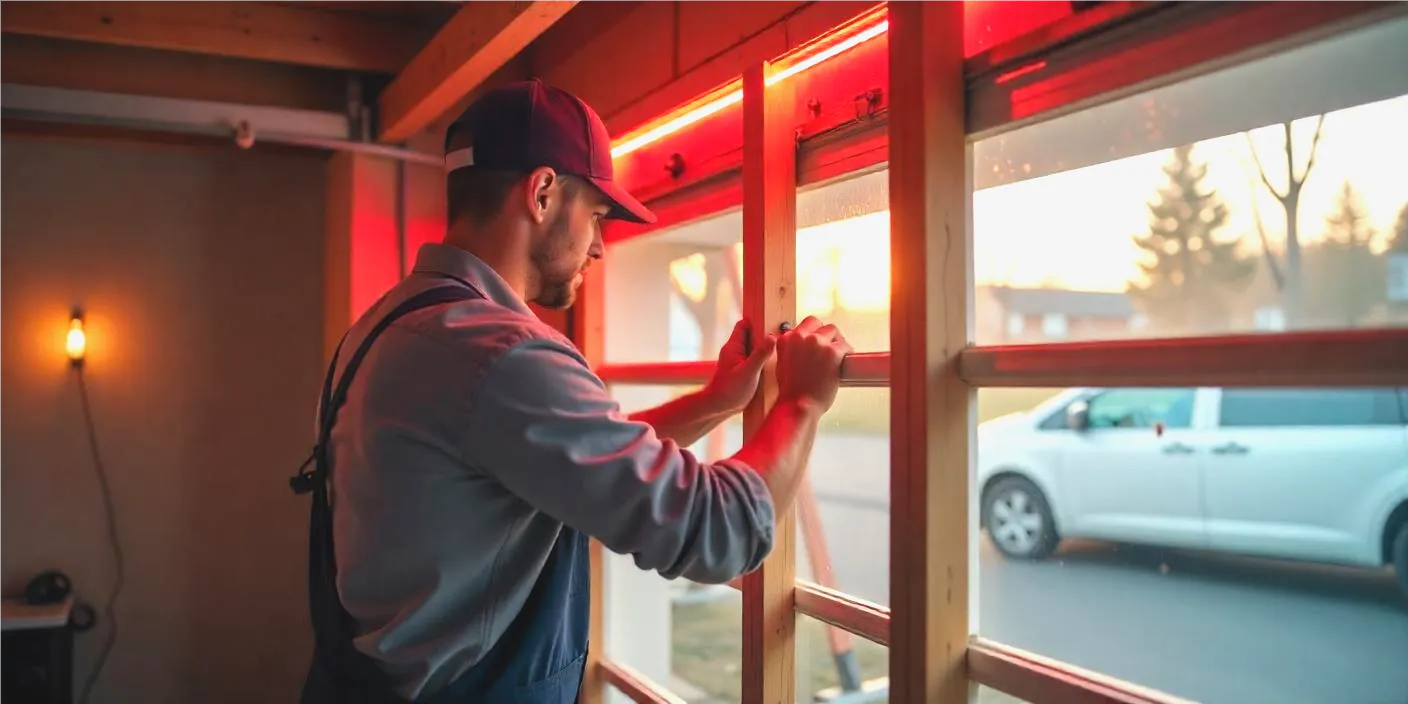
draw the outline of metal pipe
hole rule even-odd
[[[398,279],[403,278],[407,275],[407,217],[408,181],[405,161],[397,161],[395,166],[396,170],[396,179],[394,205],[395,211],[398,263]]]
[[[4,83],[0,87],[3,98],[0,105],[5,116],[37,121],[117,127],[140,130],[236,139],[239,146],[246,149],[258,141],[336,151],[356,152],[404,161],[439,166],[443,164],[442,157],[393,146],[377,144],[349,133],[349,129],[359,129],[362,136],[369,134],[364,105],[358,120],[341,114],[309,110],[75,90]],[[359,98],[359,85],[349,83],[349,102]],[[349,104],[349,110],[357,110],[358,106]]]
[[[336,140],[285,134],[255,133],[256,142],[263,141],[288,145],[316,148],[332,151],[354,152],[383,157],[405,162],[436,166],[443,166],[444,162],[443,157],[432,154],[378,144],[345,140]]]

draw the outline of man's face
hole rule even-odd
[[[539,290],[534,302],[548,309],[565,309],[573,304],[576,291],[583,281],[584,273],[592,260],[601,258],[604,248],[602,240],[602,222],[609,211],[609,202],[596,188],[583,181],[570,182],[560,179],[556,188],[557,206],[543,223],[533,242],[531,256],[539,281]]]

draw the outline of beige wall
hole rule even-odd
[[[86,378],[126,559],[127,583],[118,606],[119,638],[92,700],[96,702],[292,702],[311,649],[305,602],[306,499],[291,496],[284,481],[308,451],[315,396],[321,379],[322,266],[325,156],[97,141],[42,140],[6,137],[3,142],[3,442],[3,585],[8,597],[39,569],[58,568],[70,573],[82,597],[101,606],[114,576],[98,487],[83,428],[78,386],[61,353],[69,307],[81,302],[89,313],[90,355]],[[99,630],[78,636],[76,687],[87,672],[103,633]]]

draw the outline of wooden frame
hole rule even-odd
[[[701,361],[607,364],[596,367],[598,376],[606,382],[614,384],[662,385],[688,385],[705,383],[713,373],[716,363],[712,361]],[[843,363],[841,373],[842,385],[848,387],[884,387],[889,385],[890,373],[890,352],[870,352],[848,354]]]
[[[628,666],[618,662],[604,661],[596,668],[603,679],[638,704],[686,704],[685,701]]]
[[[746,317],[765,330],[776,330],[784,322],[796,322],[795,259],[796,164],[791,84],[785,81],[769,87],[766,80],[773,68],[764,63],[749,68],[743,78],[744,144],[744,198],[743,217],[744,265],[743,306]],[[773,550],[760,569],[743,577],[743,700],[751,702],[795,702],[795,620],[792,597],[795,584],[795,510],[791,508],[776,514]],[[744,414],[744,441],[756,432],[776,398],[776,379],[769,374]]]
[[[848,595],[839,591],[801,580],[797,580],[794,597],[797,612],[823,622],[843,629],[881,645],[890,646],[891,614],[890,609]]]
[[[892,297],[891,304],[891,611],[901,615],[891,623],[890,696],[895,702],[967,703],[969,686],[963,658],[968,638],[969,547],[968,486],[974,393],[957,375],[957,355],[967,344],[971,270],[964,112],[963,5],[959,3],[898,3],[890,7],[890,198]]]
[[[605,666],[612,665],[605,657],[605,582],[606,558],[604,546],[594,538],[590,544],[590,611],[588,655],[584,679],[579,699],[580,704],[601,704],[605,698],[605,687],[611,671]],[[568,319],[569,335],[592,368],[599,367],[604,356],[604,270],[600,267],[590,267],[586,273],[577,304],[572,307]]]
[[[973,638],[967,649],[966,662],[973,681],[1028,701],[1055,704],[1186,704],[1184,700],[1144,689],[1073,666],[978,638]]]
[[[981,387],[1132,386],[1384,386],[1408,384],[1408,329],[1396,328],[1146,340],[1142,339],[976,348],[963,352],[959,366],[960,374],[967,383]]]
[[[1394,386],[1408,384],[1408,328],[1372,328],[1267,334],[1240,334],[1179,338],[1129,339],[1020,345],[970,347],[958,353],[958,375],[964,383],[979,388],[999,387],[1104,386],[1153,386],[1222,385],[1248,387]],[[604,365],[598,374],[609,383],[679,385],[703,383],[713,371],[713,361]],[[842,366],[842,386],[887,388],[891,383],[891,352],[849,354]]]
[[[792,312],[776,295],[786,280],[775,266],[792,255],[794,232],[765,235],[795,204],[781,188],[828,180],[890,162],[893,297],[891,352],[854,354],[843,365],[844,386],[892,387],[891,608],[876,605],[807,581],[793,581],[793,522],[778,530],[784,556],[774,554],[763,571],[732,585],[744,591],[744,702],[792,701],[793,614],[802,614],[891,648],[890,701],[969,702],[979,683],[1035,702],[1167,703],[1182,700],[970,635],[968,625],[973,522],[968,510],[976,388],[1001,387],[1149,385],[1312,386],[1408,385],[1408,329],[1383,329],[980,347],[971,347],[972,297],[969,159],[964,112],[964,71],[973,80],[973,62],[960,57],[961,11],[938,3],[904,3],[890,7],[891,107],[869,123],[852,125],[799,145],[791,172],[766,178],[768,150],[780,148],[767,124],[774,87],[762,92],[766,66],[749,72],[743,178],[749,264],[745,309],[771,326]],[[610,384],[701,385],[713,371],[713,361],[604,365],[598,371]],[[1221,62],[1301,41],[1326,29],[1297,19],[1276,31],[1259,33],[1241,53],[1226,44],[1206,60]],[[627,668],[605,663],[605,678],[637,701],[672,701]],[[1120,2],[1111,27],[1136,25],[1155,10]],[[677,222],[705,214],[684,188],[661,198],[677,201]],[[1366,16],[1363,5],[1343,16],[1359,23]]]

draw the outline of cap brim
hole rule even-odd
[[[613,180],[588,178],[612,203],[613,207],[608,216],[609,218],[644,224],[656,223],[656,215],[623,188],[616,184]]]

